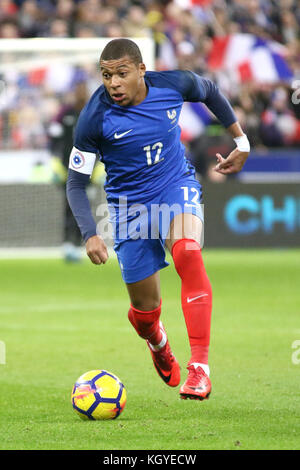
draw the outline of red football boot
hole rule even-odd
[[[187,379],[180,389],[180,395],[182,399],[190,399],[201,400],[208,399],[211,392],[211,382],[209,377],[199,365],[196,369],[193,365],[187,367],[189,372]]]
[[[159,375],[162,379],[168,386],[175,387],[179,385],[180,381],[180,366],[172,352],[168,340],[167,341],[163,348],[154,352],[147,339],[147,344],[150,350],[153,362],[156,369]],[[160,321],[160,327],[166,336],[166,333],[163,324]]]

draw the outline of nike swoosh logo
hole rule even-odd
[[[132,131],[134,129],[131,129],[127,131],[120,134],[115,133],[114,136],[115,139],[119,139],[121,138]]]
[[[162,372],[157,366],[154,362],[154,365],[159,375],[164,381],[166,383],[168,383],[170,381],[171,377],[171,372],[169,375],[165,376]]]
[[[204,387],[192,387],[190,386],[189,388],[197,392],[200,392],[204,390]]]
[[[206,296],[208,296],[208,294],[202,294],[195,297],[191,298],[188,297],[187,299],[188,304],[189,303],[199,298]]]

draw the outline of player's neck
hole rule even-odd
[[[133,105],[135,106],[141,103],[146,97],[148,93],[148,89],[146,84],[144,80],[143,80],[140,86],[132,104]]]

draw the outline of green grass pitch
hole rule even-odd
[[[300,358],[292,347],[293,342],[300,339],[300,250],[245,251],[205,250],[204,255],[207,270],[213,286],[214,298],[210,358],[211,376],[213,387],[210,399],[204,402],[179,400],[179,388],[171,389],[162,382],[153,367],[148,350],[127,320],[128,300],[116,260],[112,258],[105,266],[96,267],[87,260],[77,265],[66,265],[62,260],[0,260],[0,339],[6,345],[6,365],[0,365],[0,449],[11,449],[185,450],[204,449],[300,449],[300,365],[292,357]],[[128,398],[124,413],[115,421],[81,421],[72,409],[70,398],[73,383],[83,373],[92,369],[106,369],[118,375],[126,386]],[[182,367],[182,382],[186,377],[186,364],[189,358],[189,345],[180,304],[180,282],[172,264],[161,272],[163,307],[162,318],[167,329],[172,348]]]

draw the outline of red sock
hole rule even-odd
[[[143,338],[148,340],[152,345],[156,345],[160,343],[162,339],[162,335],[161,331],[159,327],[159,320],[161,312],[161,301],[159,307],[151,311],[142,311],[135,308],[131,305],[129,310],[128,315],[129,320],[137,332],[139,336]]]
[[[181,278],[182,282],[181,301],[191,348],[191,357],[189,364],[196,362],[206,364],[208,363],[208,355],[210,335],[210,330],[212,303],[212,294],[210,282],[207,276],[203,262],[200,245],[196,241],[188,239],[182,239],[175,242],[172,248],[172,254],[176,270]]]

